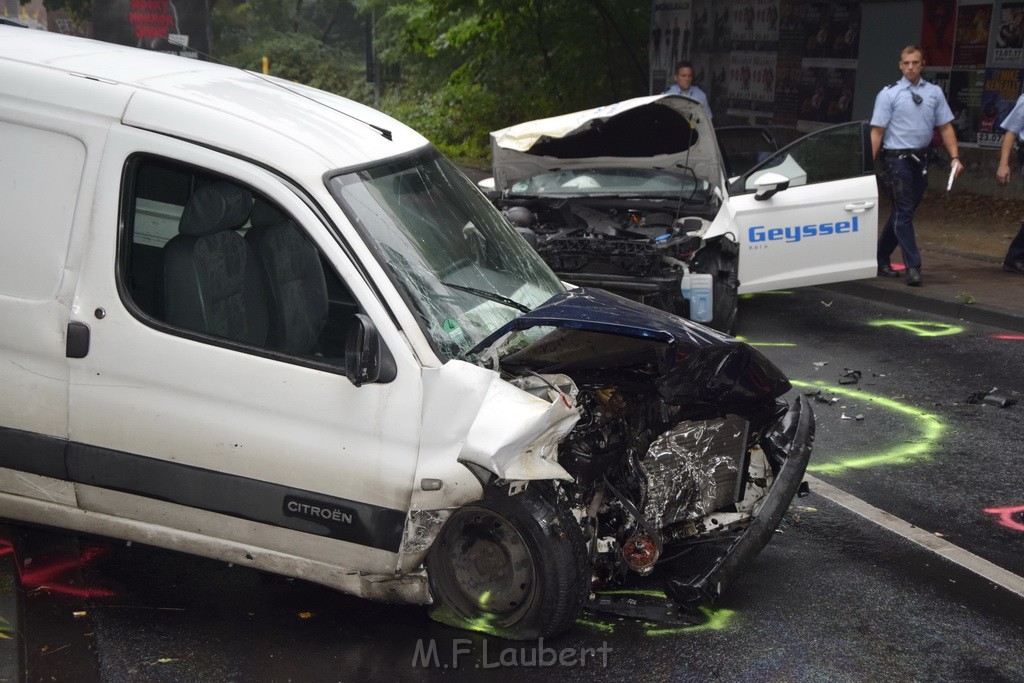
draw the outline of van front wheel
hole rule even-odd
[[[534,483],[523,493],[513,496],[497,496],[478,501],[454,512],[429,550],[426,560],[431,592],[434,602],[430,617],[449,626],[488,633],[511,639],[527,640],[553,636],[567,629],[579,615],[588,592],[590,576],[582,533],[574,517],[557,502],[550,486]]]

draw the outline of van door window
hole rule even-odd
[[[280,206],[256,190],[234,180],[184,164],[158,158],[136,157],[130,162],[126,179],[124,232],[119,266],[122,289],[142,317],[209,339],[211,343],[230,343],[340,367],[347,326],[358,309],[351,293],[301,227]]]

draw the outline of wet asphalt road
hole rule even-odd
[[[995,681],[1024,681],[1024,600],[832,503],[813,492],[797,501],[774,540],[720,602],[701,615],[699,626],[677,627],[591,614],[557,642],[520,644],[452,630],[429,621],[423,608],[373,604],[316,586],[164,551],[26,530],[19,541],[29,578],[24,603],[29,680],[122,681],[399,681],[454,680]],[[812,289],[750,298],[741,303],[739,333],[780,365],[797,383],[796,391],[817,392],[818,435],[813,459],[816,477],[1017,574],[1024,575],[1024,503],[1020,471],[1024,405],[1002,408],[965,402],[971,393],[997,387],[1024,400],[1024,340],[999,338],[1001,330],[972,326],[952,329],[952,321]],[[846,370],[860,370],[858,383],[839,384]]]

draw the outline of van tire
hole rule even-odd
[[[515,640],[529,640],[557,635],[571,626],[581,612],[590,587],[590,574],[582,531],[572,514],[558,503],[551,485],[535,482],[523,493],[511,497],[503,494],[486,498],[456,510],[448,520],[428,552],[426,559],[430,588],[434,603],[430,611],[430,618],[453,627],[484,632]]]

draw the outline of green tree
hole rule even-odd
[[[449,154],[458,157],[486,156],[488,131],[513,123],[607,103],[647,93],[647,37],[650,19],[650,0],[371,0],[357,0],[361,11],[376,14],[376,43],[382,61],[402,64],[402,80],[387,89],[381,103],[384,109],[422,131]]]

